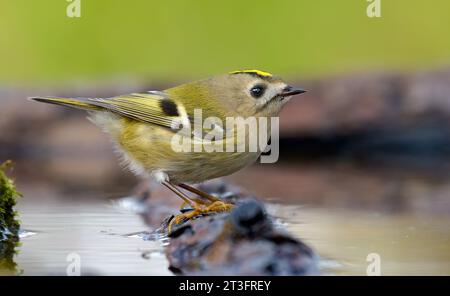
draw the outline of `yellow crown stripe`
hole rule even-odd
[[[263,77],[270,77],[274,76],[270,73],[259,70],[240,70],[238,71],[234,71],[229,73],[232,74],[238,74],[242,73],[253,74]]]

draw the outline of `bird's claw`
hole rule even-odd
[[[168,233],[171,233],[174,225],[178,225],[183,222],[191,219],[201,215],[214,213],[225,212],[231,211],[234,207],[234,205],[229,203],[225,203],[221,201],[216,201],[207,206],[201,205],[196,205],[191,211],[177,215],[171,220],[168,226]]]

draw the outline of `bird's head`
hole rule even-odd
[[[239,115],[244,117],[253,116],[277,116],[284,104],[294,96],[306,92],[303,89],[290,86],[281,79],[269,73],[258,70],[243,70],[239,71],[235,71],[222,75],[215,76],[206,79],[184,84],[167,91],[176,97],[183,97],[186,104],[191,104],[198,108],[209,110],[221,111],[215,113],[221,113]]]

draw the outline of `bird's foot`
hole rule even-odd
[[[201,215],[215,213],[226,212],[231,211],[234,207],[234,205],[229,203],[225,203],[221,201],[216,201],[206,206],[199,204],[195,204],[194,208],[191,211],[177,215],[171,220],[168,226],[168,233],[171,233],[174,225],[178,225],[183,222],[191,219]]]
[[[228,203],[226,203],[222,201],[215,201],[205,208],[204,213],[217,212],[226,212],[230,211],[234,208],[234,204]]]
[[[168,226],[168,233],[171,233],[174,225],[177,225],[183,222],[193,218],[201,214],[203,214],[202,213],[204,206],[200,205],[196,205],[191,211],[177,215],[171,220]]]

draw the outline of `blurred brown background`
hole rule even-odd
[[[391,211],[422,211],[447,214],[450,209],[449,155],[450,147],[450,70],[443,70],[423,71],[412,74],[392,72],[357,73],[319,79],[298,81],[297,84],[309,89],[308,93],[293,100],[286,106],[281,115],[280,160],[274,164],[256,164],[227,178],[261,196],[283,202],[305,203],[326,206]],[[120,167],[108,137],[86,119],[85,112],[27,101],[26,97],[33,95],[57,95],[106,97],[139,90],[162,89],[169,85],[161,84],[139,85],[116,84],[99,87],[84,87],[60,90],[36,88],[24,89],[10,89],[2,94],[2,115],[0,119],[0,159],[12,159],[16,162],[15,175],[20,187],[32,198],[48,195],[62,197],[66,196],[80,198],[93,195],[110,198],[125,196],[138,181],[133,175]]]
[[[81,1],[79,18],[67,15],[68,1],[43,0],[38,2],[0,0],[0,160],[11,159],[16,163],[15,177],[26,198],[35,199],[46,197],[81,199],[90,196],[113,198],[127,195],[138,180],[120,167],[108,138],[86,120],[83,112],[39,104],[25,100],[29,96],[59,95],[64,96],[106,97],[132,92],[166,88],[183,82],[239,69],[261,69],[279,75],[289,82],[306,88],[309,92],[291,102],[281,114],[281,149],[279,163],[265,165],[257,164],[228,178],[263,196],[284,201],[338,207],[391,211],[414,210],[449,213],[449,152],[450,76],[449,1],[439,0],[430,5],[408,0],[382,1],[380,17],[368,17],[368,1],[245,1],[187,1],[166,2],[137,0],[125,3],[117,0]]]

